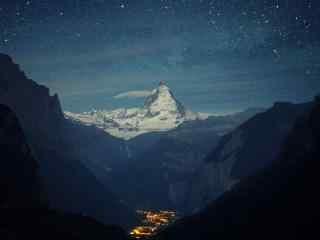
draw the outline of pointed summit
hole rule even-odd
[[[153,91],[153,94],[148,97],[145,102],[144,107],[148,111],[148,115],[150,116],[163,115],[169,115],[177,119],[184,117],[185,113],[185,108],[174,96],[169,87],[164,84],[164,81],[161,81],[158,88]]]
[[[66,113],[66,116],[69,118],[87,125],[94,125],[103,129],[112,135],[127,140],[142,134],[149,132],[167,131],[171,129],[175,128],[185,121],[198,119],[196,115],[190,111],[187,111],[183,104],[178,101],[164,81],[160,81],[159,86],[153,90],[151,95],[146,98],[143,108],[118,109],[111,111],[96,111],[80,114]]]

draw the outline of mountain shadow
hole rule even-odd
[[[311,103],[294,104],[290,103],[284,103],[277,102],[271,108],[252,117],[231,132],[222,137],[222,138],[212,152],[206,157],[203,165],[195,174],[192,180],[186,208],[192,213],[204,207],[211,201],[222,195],[225,191],[229,190],[238,182],[247,177],[257,173],[260,170],[270,165],[279,153],[282,145],[295,123],[297,119],[310,109],[312,105]]]
[[[320,156],[320,97],[313,102],[312,109],[299,118],[285,141],[276,160],[267,168],[263,169],[257,174],[242,181],[231,190],[215,201],[202,211],[192,216],[182,219],[172,226],[157,235],[154,239],[234,239],[303,239],[318,235],[318,226],[317,222],[320,216],[319,200],[317,175]]]
[[[121,157],[121,150],[117,140],[113,141],[112,137],[103,134],[102,138],[99,131],[74,124],[65,119],[57,95],[50,96],[49,89],[36,83],[26,77],[17,64],[15,64],[9,56],[0,54],[0,103],[8,106],[15,112],[28,141],[32,154],[37,162],[41,178],[47,194],[49,206],[56,209],[60,209],[66,212],[88,215],[106,224],[120,224],[126,227],[133,225],[137,219],[135,213],[126,206],[110,191],[106,185],[98,181],[97,177],[85,166],[85,162],[90,158],[90,153],[92,159],[101,156],[97,160],[107,162],[114,156]],[[100,153],[93,149],[95,146],[91,143],[92,139],[98,139],[102,140]],[[117,148],[113,145],[108,143],[116,144]],[[105,153],[100,155],[101,151]]]
[[[67,214],[53,210],[48,209],[46,191],[39,173],[38,163],[33,158],[22,129],[16,116],[8,107],[0,104],[0,154],[1,158],[0,179],[0,239],[4,240],[19,239],[105,239],[109,239],[122,240],[127,239],[126,234],[121,228],[113,226],[105,226],[91,218],[78,215]]]

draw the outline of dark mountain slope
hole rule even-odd
[[[209,145],[215,144],[220,137],[213,133],[202,135],[203,139],[195,139],[195,136],[183,137],[183,135],[175,135],[167,133],[160,138],[154,145],[149,147],[144,153],[129,162],[128,166],[123,173],[123,177],[126,176],[126,179],[130,179],[129,183],[130,187],[126,190],[126,186],[122,188],[122,196],[127,196],[129,202],[139,208],[151,208],[174,209],[182,211],[186,191],[188,187],[189,181],[194,172],[202,162],[206,152],[209,152]],[[201,144],[206,140],[207,144]]]
[[[114,186],[114,179],[111,177],[116,174],[117,170],[125,168],[129,158],[124,141],[113,137],[104,131],[93,126],[85,126],[74,122],[66,121],[65,126],[66,137],[68,138],[74,155],[84,163],[94,174],[99,181],[112,190]]]
[[[310,108],[310,104],[275,103],[273,107],[266,111],[255,116],[241,125],[232,133],[228,135],[222,140],[220,145],[216,148],[212,154],[208,156],[207,161],[223,162],[232,156],[236,159],[235,160],[230,173],[232,178],[240,179],[238,178],[249,176],[253,174],[258,170],[267,166],[278,154],[281,146],[284,140],[287,136],[298,117],[300,116]],[[235,135],[239,135],[238,147],[234,138]],[[226,149],[231,145],[236,146],[234,149]]]
[[[24,135],[16,117],[10,109],[4,105],[0,105],[0,157],[1,161],[0,174],[0,207],[4,207],[8,208],[15,207],[32,207],[36,205],[46,204],[46,197],[41,185],[41,180],[38,174],[38,165],[32,156]]]
[[[6,106],[0,104],[0,154],[1,158],[0,179],[0,239],[4,240],[15,239],[117,239],[126,239],[126,233],[117,227],[105,226],[88,217],[62,214],[52,210],[47,210],[46,195],[38,173],[39,169],[37,163],[33,158],[18,120],[13,112]]]
[[[181,214],[186,214],[186,204],[189,197],[189,193],[190,183],[194,175],[195,171],[205,165],[203,160],[212,149],[219,141],[223,134],[231,131],[246,120],[262,110],[260,109],[250,109],[239,113],[223,116],[211,116],[205,120],[195,120],[185,122],[175,129],[165,132],[143,134],[126,142],[131,159],[128,163],[126,168],[120,169],[118,177],[116,181],[120,186],[115,190],[130,204],[136,208],[163,208],[176,209]]]
[[[73,125],[64,118],[57,95],[53,96],[49,96],[49,89],[34,82],[26,77],[24,73],[20,70],[18,65],[14,64],[10,57],[0,54],[0,103],[7,105],[16,113],[28,140],[33,155],[37,161],[39,166],[39,173],[43,180],[48,196],[49,206],[61,209],[68,212],[85,214],[93,217],[105,223],[120,224],[127,226],[135,222],[135,215],[125,206],[107,189],[105,185],[101,184],[94,175],[84,164],[90,156],[90,151],[92,159],[99,155],[93,151],[91,139],[98,139],[99,132],[89,130],[86,128]],[[120,156],[121,153],[116,152],[120,147],[116,148],[107,144],[102,144],[101,148],[105,155],[100,156],[99,161],[108,161],[110,156]],[[80,134],[83,138],[77,138]]]
[[[114,240],[126,240],[128,239],[125,232],[120,227],[112,226],[106,226],[98,222],[91,218],[78,215],[64,214],[56,211],[45,209],[41,209],[0,209],[0,236],[1,240],[22,240],[26,239],[41,240],[45,239],[48,240],[67,239],[74,240],[103,240],[107,239]]]
[[[188,198],[188,207],[193,212],[203,207],[211,201],[222,195],[225,191],[231,188],[237,182],[246,177],[254,174],[261,169],[269,165],[279,153],[281,146],[298,118],[311,107],[310,103],[301,104],[281,103],[275,103],[273,107],[264,112],[258,114],[242,124],[230,133],[223,137],[217,146],[207,157],[203,166],[196,172],[192,182],[192,186]]]
[[[311,111],[303,116],[296,124],[283,146],[279,156],[268,168],[261,170],[259,174],[245,179],[235,187],[198,214],[181,220],[158,235],[154,239],[243,239],[305,239],[309,236],[318,236],[318,222],[320,215],[317,174],[320,157],[320,101],[318,97]]]

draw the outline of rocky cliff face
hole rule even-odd
[[[144,109],[148,111],[147,115],[151,117],[153,116],[162,115],[163,118],[167,117],[169,118],[173,118],[177,119],[184,118],[186,114],[186,110],[184,106],[176,99],[171,91],[168,86],[167,86],[162,82],[161,82],[158,88],[154,90],[152,94],[147,98],[144,105]]]
[[[14,63],[10,57],[6,55],[0,54],[0,102],[9,106],[16,114],[21,123],[22,127],[25,132],[29,142],[38,139],[42,140],[38,142],[49,142],[53,145],[57,145],[61,141],[60,130],[55,133],[57,134],[52,134],[52,129],[60,129],[63,116],[59,101],[57,95],[50,96],[48,88],[37,84],[33,81],[27,78],[24,73],[20,70],[18,65]]]
[[[203,166],[197,172],[192,182],[188,209],[195,211],[204,206],[210,201],[215,199],[231,188],[236,183],[242,179],[255,173],[261,169],[269,165],[279,153],[281,145],[292,128],[296,120],[305,112],[310,108],[311,104],[302,104],[276,103],[272,108],[262,113],[258,114],[241,125],[233,131],[222,138],[218,145],[207,157]]]

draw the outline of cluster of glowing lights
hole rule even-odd
[[[150,211],[138,210],[137,213],[142,216],[144,225],[135,227],[130,233],[131,236],[137,239],[151,236],[155,234],[160,228],[165,226],[172,222],[176,217],[176,213],[172,211]]]

